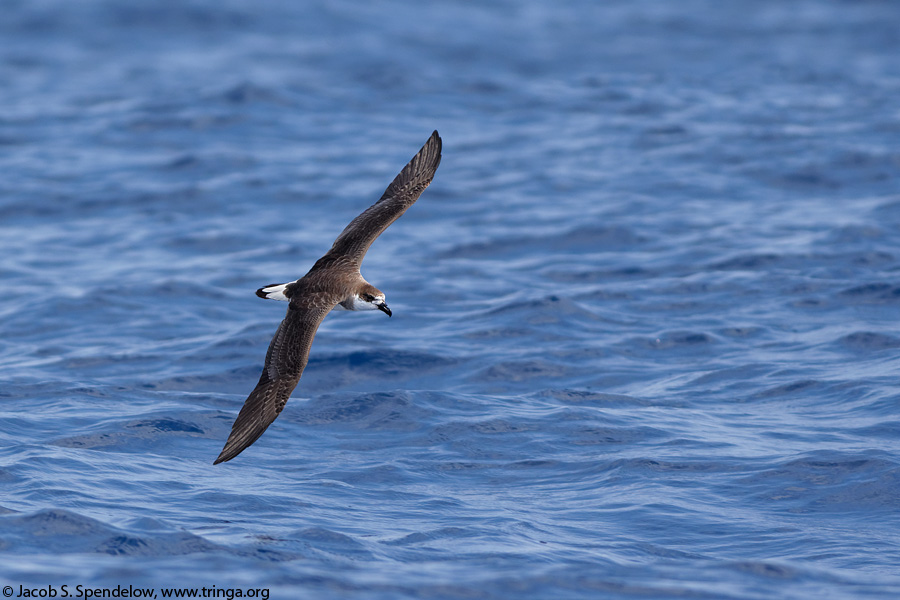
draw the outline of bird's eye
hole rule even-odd
[[[366,302],[371,302],[374,300],[374,296],[370,294],[365,294],[364,293],[363,298]]]

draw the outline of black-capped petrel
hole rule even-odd
[[[307,363],[311,345],[319,325],[330,311],[338,308],[348,310],[379,310],[391,316],[384,294],[365,280],[360,273],[360,265],[369,247],[380,234],[412,205],[431,182],[440,163],[442,140],[435,130],[428,141],[395,178],[378,201],[353,220],[340,234],[329,251],[315,263],[306,275],[293,282],[266,286],[255,292],[262,298],[289,301],[287,313],[277,330],[268,348],[263,371],[256,386],[244,403],[223,449],[214,464],[231,460],[256,441],[279,415],[297,384]]]

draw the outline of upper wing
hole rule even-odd
[[[395,178],[378,201],[357,217],[347,226],[337,238],[328,254],[346,255],[352,258],[359,264],[372,243],[386,228],[403,214],[418,198],[432,180],[441,160],[442,139],[435,130],[428,141]]]
[[[263,372],[258,383],[245,402],[233,426],[227,442],[214,464],[230,460],[255,442],[280,413],[297,384],[306,365],[312,341],[319,326],[333,306],[303,307],[292,302],[268,349]]]

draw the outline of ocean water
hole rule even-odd
[[[0,42],[0,580],[12,595],[76,596],[78,584],[94,590],[179,588],[286,598],[617,598],[760,599],[897,598],[900,587],[900,3],[885,1],[596,1],[382,2],[23,0],[3,3]],[[444,139],[443,162],[431,187],[370,249],[362,273],[385,293],[394,313],[335,313],[320,328],[305,376],[282,414],[257,443],[230,463],[212,466],[255,379],[285,305],[256,298],[257,287],[302,276],[352,218],[372,203],[435,128]]]

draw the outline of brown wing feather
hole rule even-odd
[[[387,227],[401,216],[418,198],[432,180],[441,160],[442,141],[436,130],[422,148],[399,173],[378,201],[353,220],[336,239],[328,255],[348,255],[359,264],[372,243]]]
[[[318,307],[304,307],[292,302],[268,348],[264,370],[257,385],[245,402],[233,426],[227,442],[214,464],[231,460],[256,441],[280,413],[298,382],[307,363],[311,345],[317,329],[334,304]]]

